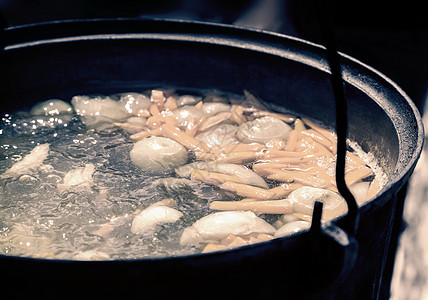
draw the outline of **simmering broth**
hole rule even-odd
[[[233,248],[292,234],[309,228],[314,200],[324,202],[323,220],[332,219],[346,213],[346,203],[337,193],[334,180],[335,152],[335,134],[312,120],[285,112],[283,108],[268,106],[246,90],[242,96],[212,91],[182,92],[173,89],[155,90],[139,93],[125,93],[106,96],[74,96],[70,104],[60,100],[49,100],[35,106],[31,111],[11,113],[2,117],[0,131],[1,144],[0,161],[0,253],[11,255],[63,259],[91,260],[126,259],[183,255]],[[349,141],[346,180],[360,205],[373,197],[383,185],[386,177],[372,156],[366,153],[354,142]]]

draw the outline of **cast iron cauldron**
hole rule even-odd
[[[387,77],[351,57],[341,55],[342,69],[349,106],[349,136],[375,155],[389,176],[389,182],[379,195],[360,209],[360,224],[355,237],[348,236],[341,228],[345,219],[341,218],[324,228],[237,249],[213,253],[170,258],[91,262],[64,261],[0,256],[0,266],[3,286],[13,287],[16,294],[41,292],[45,295],[69,295],[89,290],[108,295],[133,292],[138,296],[185,296],[193,298],[214,298],[232,296],[252,298],[278,295],[290,299],[376,299],[389,297],[390,269],[393,263],[400,224],[406,185],[421,152],[423,137],[423,130],[419,113],[404,92]],[[319,120],[330,126],[334,126],[334,105],[324,47],[288,36],[228,26],[178,21],[121,19],[116,20],[64,21],[7,28],[4,33],[5,48],[1,56],[1,113],[32,107],[34,103],[51,98],[68,99],[77,94],[129,91],[155,87],[174,86],[184,88],[213,88],[241,94],[243,89],[249,89],[268,102],[278,104],[296,112]]]

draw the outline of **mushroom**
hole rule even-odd
[[[30,110],[30,114],[34,116],[39,115],[52,116],[64,114],[72,114],[73,110],[72,106],[64,101],[57,99],[52,99],[37,104]]]
[[[130,153],[131,160],[133,164],[146,171],[157,173],[161,173],[170,169],[183,165],[187,162],[188,156],[186,148],[172,139],[153,136],[154,137],[145,138],[135,143],[133,148]]]
[[[278,138],[287,139],[289,134],[292,129],[291,127],[282,121],[277,118],[269,116],[264,117],[260,118],[247,122],[240,125],[237,132],[237,138],[243,142],[248,143],[261,143],[265,144],[274,138]]]
[[[197,246],[201,244],[220,241],[232,234],[236,236],[248,235],[254,233],[261,233],[272,234],[276,231],[275,228],[264,220],[256,216],[253,212],[231,211],[224,211],[208,215],[200,219],[189,227],[185,228],[180,239],[180,244],[183,246]]]
[[[332,191],[326,189],[310,187],[311,186],[305,186],[299,188],[289,194],[288,199],[292,202],[293,208],[294,213],[301,213],[305,215],[312,215],[314,204],[317,200],[318,201],[323,203],[323,219],[326,220],[334,218],[339,216],[347,212],[347,206],[345,200],[338,194]]]
[[[151,103],[150,99],[146,96],[142,94],[136,93],[124,93],[120,95],[121,97],[119,101],[120,106],[126,110],[130,115],[136,116],[140,116],[150,109]]]
[[[219,114],[217,113],[226,112],[230,112],[231,108],[232,107],[228,104],[227,104],[220,102],[205,102],[204,104],[203,102],[202,109],[201,107],[203,113],[208,116],[213,116]]]
[[[64,176],[64,179],[62,184],[58,184],[58,188],[60,189],[64,189],[72,187],[90,187],[94,185],[93,180],[93,175],[95,168],[96,167],[92,164],[86,164],[84,168],[77,168],[70,171]]]
[[[177,210],[172,208],[165,205],[152,205],[142,211],[133,219],[131,227],[131,232],[135,234],[148,235],[153,234],[157,226],[162,224],[169,223],[173,223],[179,220],[183,215],[182,213]]]
[[[173,115],[176,119],[179,127],[184,128],[191,122],[196,119],[197,120],[201,119],[203,115],[203,112],[199,109],[193,106],[186,105],[181,107],[180,107],[173,111]]]
[[[92,98],[88,96],[74,96],[71,101],[74,109],[79,116],[81,116],[83,123],[89,128],[98,130],[102,130],[113,127],[113,122],[119,122],[125,120],[129,115],[128,111],[122,106],[120,102],[114,100],[109,97],[96,97]]]
[[[3,178],[16,178],[22,175],[30,173],[38,169],[42,165],[44,160],[48,157],[49,153],[49,143],[39,145],[32,149],[30,153],[28,154],[22,159],[11,166],[7,171],[0,176]]]
[[[211,147],[218,147],[228,145],[233,145],[239,142],[236,138],[235,135],[237,131],[237,127],[233,125],[227,124],[221,124],[202,133],[198,134],[194,137],[201,142]]]
[[[181,177],[189,177],[194,169],[202,170],[206,171],[219,173],[236,176],[242,180],[246,184],[259,187],[266,189],[268,188],[268,186],[262,177],[261,177],[250,169],[244,166],[236,164],[225,163],[209,162],[198,161],[190,164],[185,165],[175,169],[176,173]]]

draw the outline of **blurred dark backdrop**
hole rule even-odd
[[[254,27],[292,35],[320,43],[320,34],[318,30],[317,15],[313,0],[158,0],[154,1],[134,0],[56,0],[0,0],[0,10],[8,25],[17,25],[44,21],[83,18],[144,17],[187,19],[214,22]],[[400,85],[421,109],[428,92],[428,19],[424,1],[403,1],[345,1],[331,0],[332,18],[336,32],[338,49],[381,71]]]

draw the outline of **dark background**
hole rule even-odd
[[[316,9],[314,4],[315,0],[158,0],[154,1],[134,0],[56,0],[0,0],[0,10],[7,24],[16,25],[53,20],[84,18],[139,17],[153,17],[198,20],[254,27],[284,33],[321,43]],[[344,1],[332,0],[323,2],[330,3],[332,10],[332,19],[336,34],[338,49],[377,69],[399,84],[421,109],[428,91],[428,19],[425,1]]]

